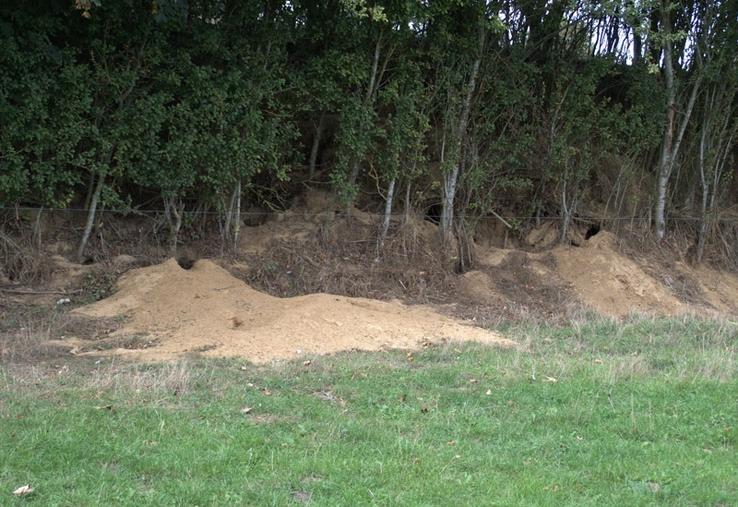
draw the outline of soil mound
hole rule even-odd
[[[492,277],[486,272],[479,270],[472,270],[460,276],[458,284],[461,294],[481,305],[499,306],[505,304],[506,298],[497,289]]]
[[[705,298],[710,305],[722,313],[730,315],[738,315],[738,276],[730,272],[716,270],[703,266],[698,267],[693,269],[685,266],[684,270],[693,273]]]
[[[569,247],[557,247],[554,251],[558,275],[571,284],[581,300],[603,314],[620,317],[632,312],[651,313],[671,315],[684,311],[685,307],[666,287],[650,276],[634,261],[623,255],[617,250],[616,239],[611,233],[603,231],[582,243],[583,248]]]
[[[533,229],[525,236],[525,243],[529,246],[542,249],[549,248],[555,245],[559,239],[559,233],[556,226],[553,222],[547,222],[541,226]]]
[[[478,253],[479,271],[473,271],[461,276],[459,283],[460,292],[468,298],[483,304],[531,304],[551,316],[565,314],[570,304],[576,301],[603,314],[620,318],[631,313],[670,315],[689,311],[700,312],[717,310],[722,313],[736,312],[732,302],[738,295],[738,281],[726,273],[721,275],[706,268],[693,269],[686,266],[682,267],[699,286],[695,289],[704,296],[704,304],[688,304],[680,299],[674,289],[653,275],[645,266],[621,252],[615,236],[608,231],[601,231],[587,240],[581,239],[580,246],[559,245],[545,252],[489,248]],[[546,227],[533,231],[547,234],[553,238],[552,229]],[[541,238],[535,236],[532,241],[538,246]]]
[[[158,360],[172,358],[188,352],[198,352],[210,356],[241,356],[257,362],[291,358],[304,354],[321,354],[353,349],[370,350],[389,348],[414,348],[425,342],[444,340],[470,340],[503,346],[514,346],[512,342],[493,333],[440,315],[428,309],[366,299],[319,294],[289,298],[278,298],[256,291],[211,261],[199,260],[189,269],[183,269],[173,258],[162,264],[129,271],[118,281],[116,293],[109,298],[77,310],[82,315],[99,318],[125,317],[123,324],[115,333],[120,336],[147,336],[154,339],[155,346],[143,349],[116,349],[114,353],[131,354],[140,359]]]

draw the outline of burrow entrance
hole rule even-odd
[[[196,261],[196,259],[194,259],[188,256],[181,256],[176,259],[178,264],[182,269],[189,270],[192,268]]]
[[[592,224],[587,230],[585,234],[585,240],[589,240],[592,237],[598,234],[601,230],[600,225],[596,224]]]

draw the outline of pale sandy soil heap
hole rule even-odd
[[[668,289],[646,273],[637,263],[618,252],[614,238],[610,233],[603,231],[584,243],[582,248],[564,247],[557,247],[554,252],[559,275],[571,284],[581,300],[598,311],[607,315],[622,316],[632,312],[672,315],[684,311],[683,305]]]
[[[321,354],[353,349],[374,350],[389,348],[414,348],[425,342],[444,340],[467,340],[512,347],[514,343],[486,330],[464,324],[421,307],[409,307],[402,304],[321,294],[282,299],[256,291],[214,263],[206,260],[199,261],[189,270],[184,270],[173,259],[159,265],[129,271],[120,280],[115,294],[104,300],[77,310],[81,314],[91,317],[125,317],[122,327],[115,332],[120,336],[144,334],[157,339],[157,346],[136,350],[116,350],[112,352],[152,360],[169,359],[188,352],[198,352],[210,356],[241,356],[256,362],[295,357],[304,354]]]
[[[482,304],[503,305],[509,297],[496,283],[500,270],[520,270],[513,275],[525,282],[525,270],[530,283],[571,289],[580,303],[605,315],[619,317],[634,313],[658,315],[671,315],[685,313],[734,316],[738,314],[738,278],[734,273],[717,271],[703,266],[693,267],[677,261],[674,272],[664,272],[663,280],[658,280],[637,262],[620,252],[614,236],[605,230],[589,239],[580,241],[579,246],[556,246],[552,250],[530,252],[511,249],[486,248],[478,251],[479,270],[469,272],[460,277],[458,285],[462,294]],[[698,295],[698,300],[687,303],[679,299],[675,293],[678,283],[671,287],[663,281],[673,279],[680,275],[687,277]],[[522,266],[509,265],[514,256],[524,256],[527,262]],[[551,227],[543,227],[534,240],[551,233]],[[545,262],[548,256],[554,256],[552,265]]]
[[[719,271],[703,266],[692,268],[682,263],[678,265],[680,271],[690,274],[697,279],[704,296],[709,303],[721,313],[735,316],[738,315],[738,276],[731,272]]]

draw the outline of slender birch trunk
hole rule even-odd
[[[443,183],[442,214],[440,222],[440,232],[443,244],[448,245],[452,231],[454,208],[454,204],[462,161],[462,153],[470,116],[472,99],[476,86],[484,48],[486,31],[484,25],[480,22],[478,41],[478,53],[473,63],[461,112],[456,139],[457,144],[456,161],[452,170],[445,175]]]
[[[383,247],[390,226],[394,195],[396,183],[396,177],[393,177],[388,186],[383,219],[378,244],[378,249],[380,252]]]
[[[659,240],[663,239],[666,231],[665,212],[669,182],[680,147],[696,101],[702,78],[702,69],[697,69],[698,74],[691,91],[687,106],[680,124],[678,133],[675,138],[675,132],[677,123],[676,112],[676,90],[674,80],[673,55],[671,37],[671,23],[668,8],[664,7],[662,11],[662,16],[665,34],[664,55],[664,72],[667,97],[667,117],[659,162],[657,185],[657,192],[655,214],[655,223],[656,235]]]
[[[165,208],[165,212],[169,225],[170,232],[169,245],[171,255],[175,256],[177,252],[179,232],[182,224],[185,205],[181,198],[174,196],[168,196],[163,199]]]
[[[97,208],[104,185],[106,174],[104,170],[98,177],[96,185],[90,201],[86,222],[83,234],[77,253],[77,258],[78,262],[83,262],[85,250],[95,222]]]
[[[241,213],[242,191],[242,182],[240,176],[236,185],[235,195],[236,193],[233,227],[233,248],[234,252],[237,251],[239,243],[241,227]]]
[[[369,83],[366,91],[365,100],[365,104],[372,104],[377,83],[377,77],[381,52],[381,47],[382,37],[379,36],[375,45],[373,60]],[[359,174],[361,161],[360,157],[356,157],[352,165],[349,177],[349,186],[353,186],[355,184]],[[347,209],[347,215],[350,211],[351,205],[350,203]]]

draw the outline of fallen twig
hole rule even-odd
[[[67,291],[55,291],[51,290],[41,291],[19,290],[15,289],[6,289],[0,288],[0,292],[3,292],[8,294],[25,295],[47,295],[51,294],[58,295],[68,295],[77,294],[81,292],[81,290]]]

